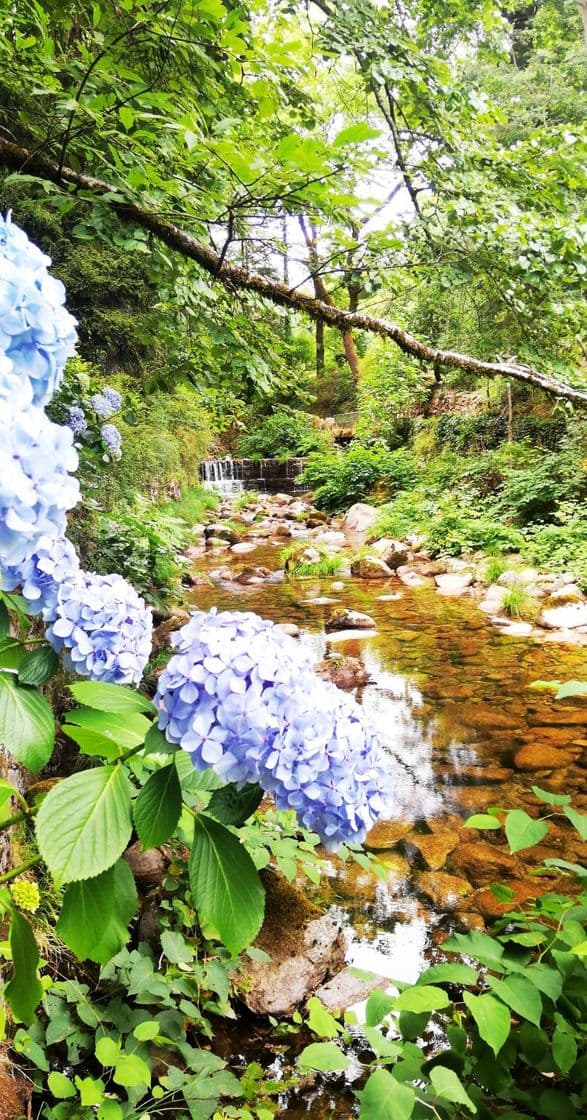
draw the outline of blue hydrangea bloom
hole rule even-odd
[[[121,396],[116,390],[107,387],[100,392],[95,394],[91,398],[91,403],[93,408],[97,415],[103,419],[108,419],[120,410],[122,405],[122,400]]]
[[[0,574],[0,589],[10,591],[21,584],[22,594],[28,602],[30,614],[35,615],[41,614],[45,622],[54,621],[56,614],[59,586],[65,579],[79,571],[79,561],[73,545],[64,538],[54,540],[46,537],[41,539],[34,553],[20,565],[7,569]]]
[[[61,282],[49,274],[50,258],[43,254],[28,238],[24,231],[13,223],[9,214],[6,219],[0,216],[0,351],[11,359],[16,374],[31,385],[35,404],[43,405],[49,402],[61,382],[66,361],[73,354],[77,340],[76,321],[65,308],[65,288]]]
[[[68,425],[71,429],[74,435],[80,435],[87,431],[88,424],[84,412],[82,408],[78,406],[69,406],[68,411]]]
[[[101,436],[105,445],[110,452],[117,452],[121,449],[122,443],[122,437],[120,432],[116,426],[112,424],[104,424],[101,429]]]
[[[0,354],[0,400],[6,401],[23,408],[29,407],[33,401],[33,392],[31,383],[28,378],[23,379],[15,370],[11,359],[4,355]]]
[[[134,588],[118,574],[100,575],[81,571],[65,579],[59,586],[53,624],[46,630],[46,636],[58,653],[62,653],[65,666],[78,674],[104,683],[133,684],[139,683],[150,655],[152,640],[152,614]]]
[[[279,808],[295,810],[303,825],[316,831],[328,847],[335,847],[343,841],[360,843],[386,806],[389,764],[373,732],[366,727],[358,704],[335,687],[317,678],[303,649],[272,624],[246,612],[197,613],[173,638],[177,653],[160,676],[155,702],[159,709],[159,725],[169,741],[188,751],[197,769],[212,767],[225,781],[258,782],[272,794]]]
[[[53,424],[39,407],[20,408],[18,402],[8,402],[0,398],[0,570],[18,565],[34,553],[42,538],[58,539],[64,535],[66,527],[66,512],[79,501],[79,484],[70,474],[77,469],[78,457],[73,445],[73,435],[70,428]]]
[[[102,390],[102,396],[109,402],[111,409],[111,415],[112,415],[121,410],[122,404],[122,398],[120,393],[117,390],[107,387]]]

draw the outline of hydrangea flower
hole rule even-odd
[[[78,406],[69,406],[68,411],[68,425],[71,429],[74,435],[80,435],[87,431],[87,421],[83,409]]]
[[[18,401],[10,402],[0,399],[0,570],[18,565],[31,556],[44,537],[55,539],[63,537],[66,527],[66,512],[79,501],[79,484],[69,473],[77,469],[78,457],[73,445],[73,435],[70,428],[53,424],[39,407],[20,408]]]
[[[77,340],[76,321],[65,308],[65,288],[59,280],[49,275],[50,258],[43,254],[28,238],[25,232],[12,223],[9,214],[6,219],[0,216],[0,351],[9,357],[18,376],[31,384],[34,403],[42,405],[48,403],[61,382],[66,361],[73,354]]]
[[[104,424],[101,429],[101,436],[105,445],[110,452],[116,453],[121,449],[122,443],[122,437],[120,432],[116,426],[112,424]]]
[[[139,682],[150,655],[152,636],[152,614],[134,588],[118,574],[100,575],[81,571],[65,579],[59,586],[53,624],[47,629],[46,636],[58,653],[62,653],[65,666],[80,675],[105,683],[128,684]]]
[[[122,398],[120,393],[117,390],[107,387],[102,390],[103,397],[107,400],[111,407],[111,415],[112,415],[121,410],[122,404]]]
[[[316,831],[327,846],[334,847],[344,841],[359,843],[385,808],[389,763],[373,732],[365,727],[360,706],[334,686],[316,677],[303,650],[275,626],[248,612],[197,613],[175,636],[174,644],[178,651],[160,677],[155,702],[159,709],[159,725],[168,739],[189,752],[197,769],[211,767],[227,781],[258,782],[273,795],[279,809],[294,809],[305,826]]]
[[[0,588],[9,592],[21,584],[22,592],[29,605],[29,613],[33,615],[41,614],[45,622],[54,621],[56,614],[59,586],[65,579],[79,571],[79,561],[73,545],[64,538],[56,540],[44,537],[37,546],[35,552],[20,565],[5,569],[0,575]]]
[[[23,379],[15,370],[11,359],[4,355],[0,354],[0,400],[7,401],[14,405],[18,405],[22,408],[27,408],[32,404],[33,398],[32,384],[28,378]]]
[[[195,612],[189,622],[173,636],[172,643],[177,651],[160,676],[155,701],[159,709],[159,725],[170,742],[177,744],[190,753],[196,769],[212,767],[228,781],[253,782],[258,780],[258,768],[253,752],[259,752],[267,741],[272,742],[278,727],[278,720],[265,702],[266,693],[279,685],[286,692],[296,688],[300,675],[310,664],[297,643],[269,622],[248,612]]]
[[[91,403],[94,410],[98,416],[104,419],[108,419],[120,410],[122,405],[122,397],[116,390],[107,387],[100,392],[95,394],[91,398]]]

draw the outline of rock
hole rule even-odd
[[[421,835],[413,832],[406,838],[406,842],[417,850],[429,870],[434,871],[444,867],[448,855],[457,845],[459,841],[458,835],[452,830]]]
[[[527,723],[532,727],[537,728],[543,725],[563,727],[570,726],[587,726],[587,706],[583,707],[571,707],[557,704],[552,711],[544,711],[536,716],[530,716]]]
[[[373,851],[383,851],[393,848],[412,831],[412,822],[401,820],[391,820],[389,821],[378,821],[369,832],[365,841],[365,847]]]
[[[523,568],[521,569],[507,569],[498,577],[497,584],[502,587],[509,588],[517,586],[521,586],[534,583],[539,579],[539,573],[535,569],[529,568]]]
[[[301,634],[301,629],[297,624],[291,623],[276,623],[276,628],[280,630],[285,634],[294,638],[300,638]]]
[[[189,612],[175,608],[164,621],[163,621],[154,629],[152,637],[152,650],[153,654],[158,653],[161,649],[170,647],[170,638],[172,634],[178,630],[189,621],[190,617]]]
[[[434,560],[418,564],[418,571],[423,575],[429,577],[434,577],[443,574],[447,572],[447,561]]]
[[[505,597],[507,593],[507,588],[496,584],[492,584],[485,591],[483,600],[479,604],[479,609],[485,613],[489,614],[493,614],[501,609]]]
[[[344,629],[346,630],[336,631],[329,634],[327,640],[327,644],[347,642],[357,642],[361,640],[365,640],[377,636],[377,629]]]
[[[343,532],[332,530],[326,530],[320,532],[313,537],[314,541],[321,546],[334,546],[343,545],[346,541],[346,537]]]
[[[343,591],[345,587],[344,582],[340,581],[336,581],[331,584],[331,591],[338,592]]]
[[[578,627],[587,625],[587,602],[580,602],[543,610],[538,617],[537,625],[551,630],[560,629],[574,629]]]
[[[352,629],[362,630],[375,628],[375,621],[368,615],[362,612],[339,608],[332,612],[325,623],[325,630],[328,632]]]
[[[495,802],[496,794],[495,789],[475,786],[455,786],[450,789],[450,798],[452,802],[456,802],[461,808],[469,812],[483,812],[487,807]]]
[[[553,602],[562,603],[582,602],[584,598],[582,591],[576,584],[567,584],[562,587],[551,592],[550,597]]]
[[[348,656],[340,658],[328,658],[318,663],[315,667],[315,672],[323,679],[330,681],[338,687],[344,690],[350,690],[366,684],[370,678],[368,672],[361,661],[357,658]]]
[[[231,546],[230,551],[235,554],[244,554],[249,553],[255,550],[258,546],[253,542],[246,541],[242,542],[239,542]]]
[[[493,883],[516,876],[520,877],[521,866],[518,859],[507,851],[485,841],[468,842],[460,843],[450,856],[450,867],[453,872],[464,877],[476,887],[487,886]]]
[[[392,575],[392,571],[383,560],[377,557],[367,555],[354,560],[351,564],[351,572],[352,576],[362,579],[387,579]]]
[[[313,510],[308,515],[306,521],[307,528],[311,529],[320,527],[329,521],[327,514],[321,511]]]
[[[460,909],[465,898],[471,894],[471,885],[462,877],[442,872],[435,871],[433,872],[424,872],[416,876],[415,884],[418,891],[440,911],[450,911]]]
[[[225,541],[232,545],[241,542],[241,537],[237,531],[227,526],[218,523],[205,526],[204,535],[206,542],[213,538]]]
[[[276,537],[287,539],[287,538],[291,538],[292,534],[291,528],[287,525],[283,523],[279,523],[274,532]]]
[[[346,512],[343,522],[346,531],[361,534],[366,534],[368,530],[372,528],[378,517],[378,511],[373,507],[365,503],[356,503]]]
[[[317,998],[332,1012],[341,1012],[353,1005],[366,1000],[371,992],[376,989],[389,987],[389,980],[384,977],[374,976],[369,980],[358,978],[353,968],[345,968],[335,977],[319,988],[315,993]]]
[[[511,768],[488,765],[489,766],[481,765],[477,766],[469,766],[459,767],[456,771],[451,771],[449,777],[451,782],[468,783],[475,785],[481,785],[504,782],[508,780],[512,777],[514,772]]]
[[[396,573],[403,584],[408,587],[413,589],[426,588],[433,588],[435,585],[433,579],[420,574],[417,570],[409,569],[402,571],[398,569]]]
[[[500,618],[499,634],[508,637],[530,637],[534,629],[531,623],[519,621],[507,621],[505,625],[501,625],[502,621]]]
[[[311,995],[331,976],[343,967],[345,952],[344,938],[338,921],[329,913],[324,914],[299,891],[280,876],[271,871],[266,870],[261,873],[266,892],[265,918],[260,932],[254,944],[270,956],[270,961],[257,962],[248,960],[242,964],[237,980],[241,996],[249,1010],[260,1015],[288,1015]]]
[[[390,569],[395,570],[399,567],[405,564],[408,558],[408,551],[402,543],[390,538],[381,538],[370,545],[372,552],[385,562]]]
[[[490,888],[480,891],[475,897],[474,907],[486,918],[497,918],[512,910],[517,910],[524,903],[542,893],[544,889],[539,882],[532,883],[516,879],[508,879],[506,886],[514,895],[507,901],[500,901]]]
[[[473,573],[469,571],[463,571],[461,572],[450,572],[438,575],[434,577],[436,585],[440,593],[447,595],[460,595],[473,583]]]
[[[142,851],[140,843],[138,841],[125,850],[124,857],[136,881],[143,886],[150,886],[159,885],[165,876],[168,862],[163,852],[158,848],[149,849],[146,853]]]
[[[514,763],[517,769],[525,771],[563,767],[573,762],[573,755],[566,750],[554,747],[547,744],[535,743],[525,745],[515,754]]]
[[[265,581],[271,574],[270,569],[263,567],[258,567],[246,566],[235,573],[234,578],[238,583],[246,585],[252,583],[260,583]]]

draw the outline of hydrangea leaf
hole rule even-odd
[[[143,850],[160,845],[171,836],[178,823],[182,808],[181,788],[174,761],[172,763],[153,773],[141,790],[134,804],[134,822]]]
[[[32,773],[38,772],[48,761],[52,753],[55,735],[55,729],[53,713],[47,701],[38,692],[28,688],[20,688],[7,673],[0,673],[0,740],[15,758]]]
[[[196,907],[203,920],[217,931],[219,937],[232,954],[236,955],[250,944],[260,929],[264,913],[264,890],[250,855],[235,836],[222,825],[201,812],[195,819],[195,831],[189,866],[190,882]]]
[[[49,791],[37,815],[36,832],[39,849],[51,873],[58,882],[72,882],[96,877],[115,863],[129,843],[132,829],[130,784],[120,764],[83,771],[61,781]]]
[[[70,692],[79,703],[89,708],[112,713],[127,713],[154,712],[154,706],[149,699],[130,687],[93,681],[80,681],[70,685]]]
[[[240,790],[235,784],[231,783],[214,792],[207,806],[208,813],[225,825],[240,826],[250,817],[260,804],[263,796],[263,791],[259,784],[247,784]]]
[[[10,929],[10,945],[12,957],[12,978],[4,988],[4,996],[12,1011],[14,1018],[28,1024],[33,1020],[35,1010],[43,995],[43,989],[37,974],[39,962],[39,952],[32,928],[29,923],[19,912],[14,911]]]
[[[65,893],[61,912],[57,926],[57,933],[80,960],[90,959],[104,965],[125,945],[128,938],[128,925],[137,908],[137,891],[131,870],[125,860],[119,860],[115,865],[97,877],[70,884]]]
[[[20,665],[18,675],[20,684],[39,686],[45,684],[55,675],[59,663],[54,650],[48,646],[44,646],[25,654]]]

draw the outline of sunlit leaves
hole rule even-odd
[[[51,756],[55,734],[54,716],[46,699],[33,689],[19,687],[8,673],[0,673],[0,741],[21,764],[34,773],[41,769]]]
[[[120,765],[112,765],[78,773],[61,781],[49,791],[40,808],[36,823],[37,840],[42,856],[55,879],[60,882],[72,882],[94,877],[114,864],[128,844],[132,829],[130,791],[128,779]]]

